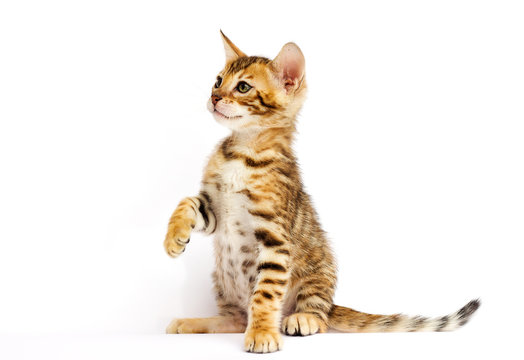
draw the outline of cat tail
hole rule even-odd
[[[328,323],[330,328],[343,332],[411,332],[434,331],[452,331],[466,324],[473,314],[480,307],[480,300],[476,299],[469,302],[459,310],[451,314],[445,316],[430,318],[419,316],[409,316],[401,314],[387,315],[378,315],[365,313],[341,306],[334,305],[329,314]]]

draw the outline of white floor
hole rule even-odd
[[[452,333],[349,334],[329,333],[302,338],[294,337],[286,337],[284,350],[276,353],[264,355],[264,359],[283,358],[301,358],[325,360],[326,358],[355,359],[446,359],[510,359],[523,358],[517,342],[517,333],[501,336],[484,332],[474,318],[469,327]],[[0,336],[0,358],[12,360],[25,359],[73,359],[77,360],[88,359],[238,359],[254,358],[258,356],[242,352],[243,335],[239,334],[211,334],[209,335],[87,335],[42,335],[12,335]]]

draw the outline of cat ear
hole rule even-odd
[[[272,61],[278,76],[280,80],[287,92],[298,89],[301,85],[305,74],[305,59],[299,47],[294,43],[290,42],[290,43],[285,44],[277,56]]]
[[[226,63],[228,63],[235,60],[240,57],[243,57],[248,56],[242,52],[237,46],[233,44],[229,38],[220,30],[224,46],[226,57]]]

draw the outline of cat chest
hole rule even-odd
[[[249,200],[243,191],[248,187],[249,174],[246,169],[240,161],[229,161],[223,165],[220,175],[218,190],[215,194],[215,202],[218,206],[217,213],[218,226],[225,235],[231,235],[231,233],[241,234],[247,232],[251,226],[251,221],[248,210],[250,207]]]
[[[249,172],[241,160],[233,160],[227,162],[223,164],[220,174],[221,182],[225,193],[235,193],[244,189],[247,185],[249,177]]]

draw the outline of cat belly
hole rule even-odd
[[[256,281],[256,252],[252,250],[254,247],[251,241],[245,237],[236,236],[230,233],[217,234],[215,239],[216,263],[216,280],[218,288],[222,290],[223,299],[227,303],[234,304],[246,309]]]
[[[256,265],[258,254],[258,249],[254,233],[254,224],[251,216],[248,211],[249,205],[249,200],[243,192],[247,186],[248,173],[243,162],[238,160],[233,160],[222,164],[220,174],[219,186],[209,187],[208,192],[212,199],[213,209],[217,222],[214,241],[216,265],[215,278],[217,292],[223,303],[233,304],[247,310],[249,302],[256,280]]]
[[[223,191],[213,193],[213,204],[221,211],[217,211],[217,226],[214,241],[216,268],[214,273],[215,289],[219,298],[218,305],[234,305],[248,313],[250,299],[257,281],[257,264],[259,252],[258,244],[254,235],[254,225],[251,217],[247,210],[247,199],[241,192],[237,191]],[[296,297],[298,290],[297,285],[287,290],[283,299],[281,316],[286,317],[295,311]]]
[[[246,196],[235,191],[225,191],[217,198],[221,210],[217,220],[217,229],[215,233],[215,250],[216,268],[215,277],[217,284],[223,295],[223,299],[228,303],[237,305],[242,308],[247,309],[256,279],[256,264],[258,252],[253,226],[247,207]]]

